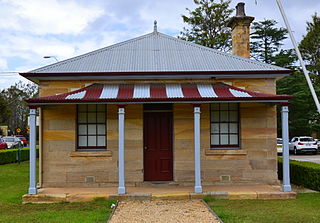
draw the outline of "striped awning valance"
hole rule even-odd
[[[119,102],[123,103],[136,102],[153,102],[188,101],[195,102],[226,101],[281,101],[290,99],[292,97],[285,95],[281,95],[267,94],[249,91],[222,83],[205,83],[183,84],[170,83],[168,84],[148,84],[143,83],[139,84],[93,84],[87,87],[70,92],[53,96],[33,98],[26,101],[32,104],[47,103],[70,103],[93,102]]]

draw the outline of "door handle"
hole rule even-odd
[[[148,149],[146,145],[144,148],[144,150],[147,150]]]

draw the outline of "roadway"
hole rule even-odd
[[[320,165],[320,154],[315,155],[305,154],[300,154],[298,155],[290,155],[290,159],[300,161],[306,161],[310,162],[319,163]]]

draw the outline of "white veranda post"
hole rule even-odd
[[[195,193],[202,193],[201,178],[201,163],[200,144],[200,108],[199,106],[195,106],[194,109],[194,142],[195,162],[195,188],[194,186]]]
[[[281,114],[282,122],[282,132],[283,148],[283,152],[282,150],[283,156],[283,184],[282,186],[283,192],[291,192],[290,178],[290,174],[289,155],[289,135],[288,120],[288,116],[289,110],[287,105],[283,105],[285,106],[282,106]]]
[[[118,125],[119,130],[118,137],[119,137],[118,146],[119,146],[118,150],[119,156],[118,160],[119,178],[118,193],[120,194],[124,194],[126,193],[125,186],[125,175],[124,156],[124,125],[125,111],[124,107],[119,107],[118,110],[118,121],[119,127]]]
[[[29,152],[30,156],[29,180],[29,188],[28,193],[31,194],[37,194],[36,179],[36,109],[34,108],[30,108],[29,118],[30,128],[29,142],[30,148]]]

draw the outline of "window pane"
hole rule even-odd
[[[219,104],[218,103],[214,103],[212,104],[211,105],[211,109],[214,110],[219,110]]]
[[[88,123],[96,123],[96,113],[88,113]]]
[[[228,145],[239,145],[239,124],[238,103],[222,103],[218,104],[216,103],[211,105],[211,145],[221,145],[228,148]]]
[[[98,136],[98,146],[105,146],[105,136]]]
[[[105,123],[105,113],[97,113],[97,123]]]
[[[87,114],[85,113],[79,113],[78,116],[78,123],[87,123]]]
[[[233,145],[238,145],[238,135],[230,135],[230,144]]]
[[[221,145],[225,145],[229,144],[228,139],[228,135],[220,135],[220,140],[221,144],[220,142]]]
[[[238,110],[238,104],[236,103],[229,103],[229,109],[232,110]]]
[[[223,122],[228,122],[229,120],[228,115],[228,111],[221,111],[220,114],[220,121]]]
[[[238,112],[236,111],[232,111],[228,112],[230,113],[230,121],[233,122],[237,122],[238,120]]]
[[[106,105],[78,105],[78,124],[77,128],[78,140],[78,146],[81,148],[88,148],[93,149],[98,146],[102,147],[106,146],[106,109]]]
[[[221,103],[220,106],[220,110],[228,110],[228,103]]]
[[[230,123],[230,131],[228,132],[233,133],[238,133],[238,124],[236,123]]]
[[[87,105],[78,105],[78,111],[81,112],[86,112],[87,110]]]
[[[88,105],[88,110],[89,112],[93,112],[96,111],[96,105]]]
[[[105,125],[99,124],[98,127],[98,134],[101,135],[101,134],[105,134]]]
[[[95,135],[96,133],[96,125],[94,124],[89,124],[88,127],[88,134],[91,135]]]
[[[219,122],[219,111],[213,111],[211,114],[211,121],[214,122]]]
[[[219,133],[219,124],[211,124],[211,133]]]
[[[87,146],[87,136],[79,136],[78,141],[79,146]]]
[[[220,133],[228,133],[228,123],[221,123],[220,126]]]
[[[79,125],[78,130],[79,135],[87,135],[87,125]]]
[[[101,104],[97,105],[97,111],[101,111],[99,112],[103,111],[101,112],[105,111],[105,105],[99,105]]]
[[[219,145],[219,135],[211,135],[211,145]]]
[[[97,146],[96,141],[96,136],[88,136],[88,146]]]

